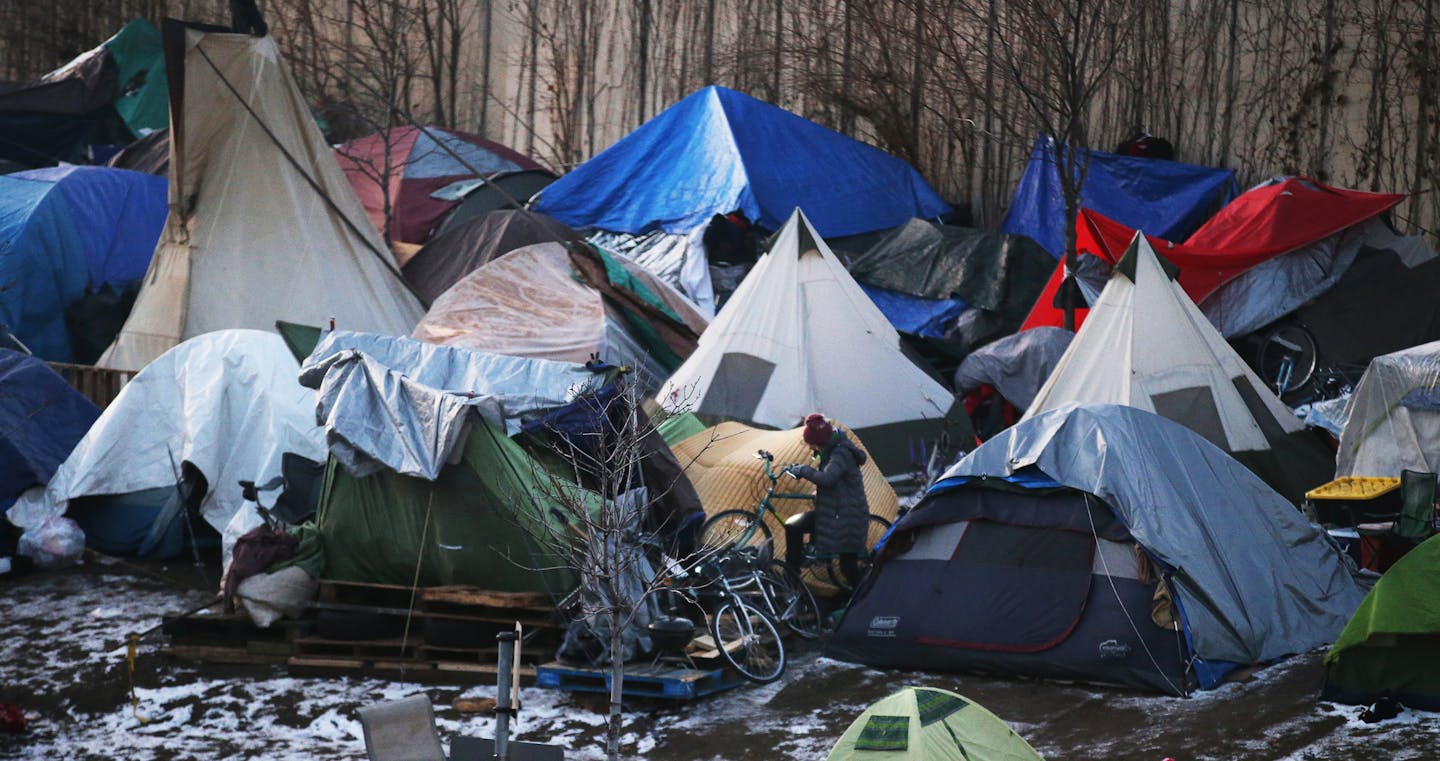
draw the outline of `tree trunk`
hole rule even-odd
[[[606,746],[607,759],[614,761],[620,760],[620,742],[623,714],[624,642],[624,620],[619,611],[612,609],[610,617],[611,632],[610,641],[610,670],[611,674],[610,699]]]

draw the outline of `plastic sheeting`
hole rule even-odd
[[[655,329],[649,319],[666,320],[671,318],[659,314],[643,315],[631,311],[578,274],[565,244],[545,243],[516,250],[486,264],[451,287],[433,305],[412,336],[422,341],[492,353],[584,364],[594,356],[613,364],[626,364],[639,368],[648,392],[653,392],[672,366],[658,356],[669,350],[662,344],[647,347],[637,331]],[[690,333],[691,349],[695,335],[704,329],[705,321],[685,299],[637,265],[613,254],[611,261],[664,302]]]
[[[520,248],[541,243],[579,241],[583,237],[567,226],[545,215],[523,210],[499,210],[467,221],[431,240],[403,265],[402,272],[425,303],[432,303],[458,281],[485,264]]]
[[[1088,162],[1079,205],[1083,208],[1094,210],[1125,225],[1168,240],[1182,240],[1194,231],[1238,193],[1233,171],[1168,161],[1088,151]],[[1066,224],[1064,198],[1053,154],[1058,147],[1052,137],[1039,136],[1001,229],[1006,232],[1030,237],[1057,259],[1063,256]]]
[[[1018,319],[1029,307],[1054,263],[1033,241],[1025,237],[938,224],[913,218],[872,246],[849,265],[850,272],[861,282],[930,299],[960,298],[970,305],[997,312],[1008,311],[1009,315]]]
[[[409,291],[328,147],[273,38],[197,31],[171,21],[166,25],[166,41],[180,49],[167,50],[172,71],[183,67],[184,77],[171,79],[172,116],[170,214],[140,292],[124,328],[97,364],[135,370],[181,341],[211,331],[235,328],[271,329],[277,320],[321,326],[333,317],[341,328],[407,335],[424,311]]]
[[[300,383],[320,391],[313,416],[323,424],[330,451],[353,474],[361,476],[384,469],[434,481],[463,438],[471,410],[512,436],[520,430],[521,416],[563,405],[598,378],[582,365],[484,353],[401,338],[334,330],[323,337],[300,371]]]
[[[1196,434],[1154,414],[1120,405],[1068,405],[1028,419],[994,437],[945,473],[945,477],[1005,477],[1032,466],[1063,485],[1097,496],[1112,508],[1138,542],[1172,570],[1175,595],[1195,654],[1204,660],[1246,664],[1258,663],[1309,650],[1334,640],[1364,597],[1364,590],[1352,578],[1341,555],[1318,526],[1305,522],[1301,513],[1242,466]],[[943,479],[932,491],[946,487]]]
[[[0,324],[6,324],[34,354],[53,361],[73,360],[71,337],[64,311],[89,292],[108,284],[119,288],[144,276],[167,216],[166,179],[116,168],[68,166],[22,172],[0,177]]]
[[[242,519],[241,479],[263,484],[281,476],[281,457],[287,451],[315,460],[325,459],[323,432],[315,423],[313,393],[296,382],[297,363],[277,334],[250,330],[232,330],[205,334],[166,352],[129,381],[55,473],[46,488],[28,491],[7,514],[19,526],[36,526],[48,516],[64,514],[69,500],[82,496],[126,494],[147,489],[175,487],[182,462],[191,462],[205,477],[210,487],[199,508],[208,523],[223,533],[232,520]]]
[[[778,230],[797,206],[805,210],[822,236],[843,236],[896,226],[913,217],[929,218],[951,211],[920,174],[902,160],[780,108],[733,90],[712,84],[673,105],[606,150],[575,169],[544,190],[535,208],[576,228],[640,234],[656,230],[682,234],[704,226],[713,214],[740,210],[751,221],[768,230]]]
[[[1074,338],[1074,333],[1060,328],[1042,327],[1008,336],[986,345],[968,355],[961,363],[954,374],[957,394],[964,395],[978,389],[983,385],[991,385],[1006,400],[1022,411],[1030,406],[1036,394],[1049,377]]]
[[[1424,397],[1440,391],[1440,340],[1374,358],[1355,389],[1346,407],[1344,425],[1337,454],[1337,476],[1375,476],[1398,477],[1403,469],[1440,473],[1440,412],[1422,401]]]
[[[861,283],[860,287],[896,330],[928,338],[944,338],[967,306],[964,301],[957,299],[928,299]]]
[[[43,361],[17,352],[0,349],[0,510],[8,508],[15,498],[28,488],[48,482],[55,471],[66,459],[101,413],[97,407],[73,388]]]

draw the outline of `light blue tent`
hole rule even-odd
[[[544,189],[536,209],[576,228],[638,234],[657,230],[681,234],[701,227],[715,214],[741,210],[748,219],[769,230],[778,230],[798,206],[823,237],[852,235],[901,225],[912,217],[933,218],[951,210],[915,169],[896,157],[753,97],[720,86],[708,86],[673,105],[603,152]]]
[[[0,176],[0,322],[37,356],[54,361],[69,361],[72,357],[71,337],[65,322],[65,309],[103,286],[118,288],[143,278],[167,215],[167,179],[121,169],[69,165]]]
[[[1239,193],[1233,171],[1157,159],[1088,151],[1089,160],[1081,194],[1080,207],[1093,210],[1149,235],[1175,241],[1182,241]],[[1065,208],[1059,173],[1054,160],[1055,140],[1043,135],[1038,138],[1001,230],[1009,233],[1029,236],[1057,259],[1064,254]]]

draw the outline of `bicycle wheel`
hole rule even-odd
[[[731,599],[718,608],[711,621],[711,632],[721,656],[746,678],[757,683],[770,683],[779,678],[785,667],[785,656],[783,644],[774,625],[766,615],[738,599]]]
[[[773,547],[771,529],[755,511],[735,509],[720,512],[706,520],[702,527],[698,546],[704,552],[713,553],[743,546],[756,547],[763,558],[768,561]]]
[[[842,564],[838,557],[829,559],[826,564],[827,575],[831,583],[845,591],[852,591],[867,575],[872,562],[875,547],[891,526],[890,522],[881,516],[870,514],[869,518],[866,541],[866,550],[857,557],[857,574],[855,579],[848,579],[842,568]]]
[[[1316,340],[1311,332],[1302,326],[1294,324],[1285,324],[1271,330],[1262,341],[1257,361],[1260,378],[1280,396],[1301,388],[1313,379],[1318,363],[1318,353]]]
[[[773,560],[763,578],[765,592],[772,602],[778,622],[803,639],[815,639],[821,635],[824,620],[820,614],[819,607],[812,593],[796,571],[785,563]]]

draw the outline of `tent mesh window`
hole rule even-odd
[[[855,750],[872,751],[904,751],[908,749],[908,732],[909,718],[904,716],[875,715],[870,717],[855,744]]]
[[[945,719],[966,707],[968,703],[954,695],[935,690],[927,690],[921,689],[916,691],[917,710],[921,726],[928,726]]]

